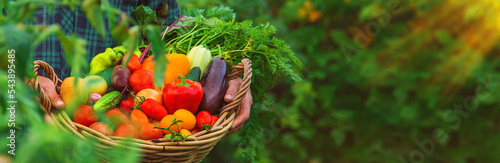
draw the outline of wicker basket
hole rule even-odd
[[[169,138],[164,138],[146,141],[138,139],[132,139],[142,153],[142,157],[141,162],[200,162],[212,149],[220,139],[224,137],[227,132],[231,127],[238,112],[240,104],[250,87],[252,74],[251,61],[248,59],[244,59],[234,67],[231,74],[227,75],[229,80],[236,78],[243,72],[243,82],[237,94],[232,102],[225,105],[220,109],[220,117],[211,130],[200,132],[188,137],[185,142],[171,142]],[[51,101],[45,94],[37,78],[27,82],[35,91],[39,92],[41,96],[37,99],[41,106],[52,118],[56,126],[61,129],[75,134],[83,139],[94,138],[99,141],[93,141],[97,151],[105,151],[114,146],[123,146],[122,142],[125,138],[104,135],[94,130],[80,124],[73,122],[64,109],[53,109]],[[54,84],[58,92],[61,81],[54,72],[53,68],[44,61],[38,60],[34,62],[34,71],[36,75],[39,69],[43,70]],[[97,153],[105,162],[110,159],[98,152]]]

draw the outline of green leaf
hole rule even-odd
[[[455,40],[454,39],[453,37],[448,31],[444,30],[439,30],[440,31],[436,31],[435,35],[437,40],[440,42],[438,43],[444,44],[448,44]]]
[[[167,40],[171,38],[177,37],[179,36],[187,33],[191,27],[195,26],[195,25],[200,23],[200,20],[186,15],[181,15],[178,19],[177,23],[170,25],[166,30],[163,36],[162,37],[163,40]]]
[[[343,132],[338,130],[332,130],[330,133],[331,138],[333,139],[336,146],[339,147],[341,146],[345,139],[345,136]]]
[[[42,42],[46,40],[45,39],[52,35],[54,35],[60,33],[61,33],[61,29],[59,25],[50,25],[42,30],[41,33],[39,33],[38,37],[35,39],[34,44],[36,46]]]
[[[120,145],[113,146],[108,152],[110,159],[112,162],[123,163],[132,163],[139,162],[140,160],[141,153],[137,145],[131,137],[130,139],[123,141],[122,141],[118,143]]]
[[[372,5],[367,6],[362,8],[359,14],[358,20],[359,19],[361,21],[366,21],[374,18],[375,14],[375,8],[376,6],[372,4]]]
[[[344,31],[340,30],[332,30],[330,33],[331,38],[338,44],[345,42],[346,42],[350,41],[348,37],[347,36]]]
[[[134,15],[137,22],[139,26],[145,26],[151,23],[153,23],[158,24],[158,23],[155,12],[148,6],[143,6],[142,4],[136,8],[133,12]]]
[[[221,5],[220,5],[207,10],[206,9],[206,13],[205,11],[206,18],[212,18],[214,17],[219,19],[223,21],[229,21],[235,18],[236,15],[231,8]]]
[[[160,55],[165,54],[164,44],[161,40],[160,36],[159,35],[160,32],[158,27],[150,25],[148,25],[145,29],[145,34],[150,42],[152,46],[151,45],[151,49],[154,55]]]
[[[117,41],[117,44],[121,44],[126,40],[127,40],[129,36],[130,35],[126,34],[129,26],[129,22],[126,19],[125,15],[121,15],[121,20],[119,24],[113,28],[112,28],[111,32],[111,36]]]
[[[8,56],[4,54],[8,53],[8,50],[14,50],[15,69],[15,73],[16,77],[24,77],[28,73],[32,73],[33,52],[34,46],[32,42],[33,35],[24,30],[20,30],[16,25],[10,22],[0,26],[0,35],[2,35],[0,43],[2,48],[0,53],[2,53],[6,56]]]
[[[158,24],[162,25],[166,23],[167,17],[168,19],[169,8],[168,4],[164,1],[162,1],[160,6],[157,7],[153,10],[155,11],[158,23]]]
[[[160,87],[163,85],[164,81],[164,70],[167,68],[166,65],[168,62],[168,61],[163,53],[159,55],[154,55],[155,67],[155,86]]]
[[[150,49],[154,55],[155,56],[153,60],[155,61],[155,82],[154,82],[157,87],[161,87],[162,84],[163,86],[164,72],[165,68],[166,70],[166,65],[168,62],[165,56],[164,56],[166,53],[164,48],[164,44],[161,40],[159,33],[160,33],[158,27],[152,25],[148,25],[144,30],[147,38],[150,42],[151,43],[151,47]]]
[[[106,38],[106,31],[104,23],[103,12],[101,8],[101,0],[85,0],[82,5],[82,7],[81,7],[90,23],[95,29],[102,37],[102,38]]]
[[[137,48],[140,36],[139,27],[135,26],[134,26],[130,28],[127,33],[128,35],[128,39],[124,41],[123,46],[127,49],[127,53],[128,55],[133,54],[133,53],[136,49]]]

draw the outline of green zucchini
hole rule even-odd
[[[185,77],[187,79],[189,79],[193,81],[199,82],[200,80],[201,73],[201,69],[198,67],[193,67]]]

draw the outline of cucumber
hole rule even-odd
[[[93,106],[94,110],[97,112],[103,112],[107,111],[112,108],[119,104],[121,102],[122,96],[119,94],[122,94],[118,91],[113,91],[109,93],[108,93],[103,96],[97,101],[95,103]]]
[[[200,80],[201,73],[201,69],[198,67],[193,67],[185,77],[187,79],[189,79],[193,81],[199,82]]]

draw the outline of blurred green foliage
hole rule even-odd
[[[304,64],[302,74],[304,81],[297,83],[286,81],[281,82],[271,91],[267,104],[270,108],[254,104],[250,120],[242,131],[237,132],[240,136],[231,136],[220,141],[205,161],[214,162],[232,162],[349,162],[498,162],[499,129],[500,125],[498,95],[500,78],[499,67],[500,37],[499,1],[483,0],[471,2],[457,1],[437,1],[377,0],[373,1],[289,0],[270,1],[266,0],[245,1],[241,0],[187,0],[179,2],[181,9],[202,8],[224,5],[234,9],[237,20],[252,20],[258,24],[270,23],[276,27],[279,37],[287,42]],[[247,138],[255,132],[260,132],[262,137]]]
[[[56,127],[56,123],[48,123],[43,118],[44,112],[36,100],[26,100],[37,98],[38,93],[34,92],[25,82],[34,78],[33,67],[33,56],[35,47],[48,37],[54,35],[61,41],[61,46],[64,51],[65,58],[72,71],[70,76],[77,76],[88,73],[88,62],[85,58],[87,54],[85,47],[86,41],[79,38],[75,35],[65,35],[58,24],[43,25],[24,24],[34,18],[30,17],[37,8],[45,7],[52,11],[55,6],[65,6],[73,8],[80,6],[93,26],[100,34],[104,35],[106,31],[103,23],[118,24],[116,17],[123,16],[118,26],[110,25],[109,30],[113,33],[120,32],[120,36],[113,35],[114,39],[123,41],[123,45],[129,49],[135,49],[140,34],[137,26],[133,26],[129,31],[122,29],[138,23],[108,3],[94,0],[77,1],[69,0],[47,0],[43,1],[27,0],[24,1],[0,1],[0,8],[3,12],[0,16],[0,69],[0,87],[2,91],[0,95],[0,136],[2,135],[0,151],[5,152],[0,154],[0,162],[102,162],[103,155],[117,162],[139,162],[140,151],[129,141],[120,142],[121,146],[114,146],[105,151],[100,150],[93,145],[99,141],[90,139],[84,140],[71,133]],[[65,109],[70,112],[76,108],[78,104],[67,104]],[[80,92],[76,98],[81,100],[84,93]],[[105,21],[103,15],[113,19]],[[6,152],[12,150],[15,156]],[[7,137],[14,137],[15,142]],[[149,39],[154,42],[159,40]],[[18,101],[13,103],[7,101]],[[7,109],[12,107],[16,109]]]

